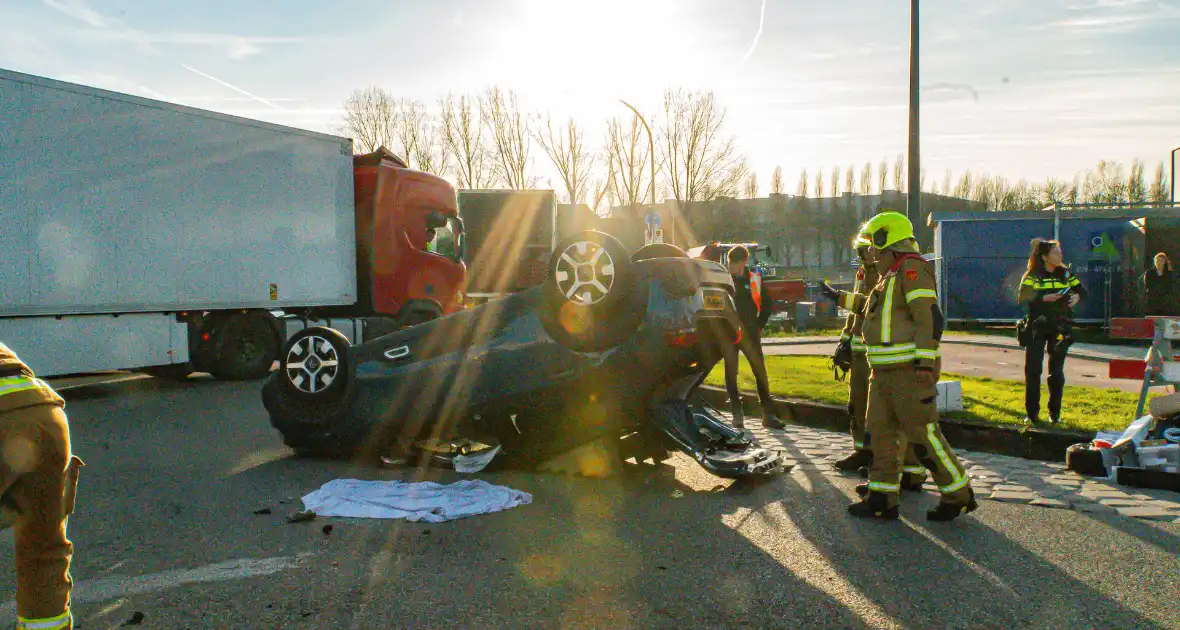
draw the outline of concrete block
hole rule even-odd
[[[963,407],[961,382],[947,380],[937,382],[937,402],[939,413],[962,411]]]

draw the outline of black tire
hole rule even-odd
[[[248,312],[228,316],[214,332],[213,355],[210,370],[214,377],[223,380],[252,380],[262,378],[268,375],[278,355],[281,342],[270,315],[258,312]]]
[[[583,231],[561,239],[550,258],[547,277],[542,287],[538,315],[546,331],[555,341],[575,351],[594,352],[605,350],[629,338],[642,319],[645,301],[635,300],[632,264],[625,248],[616,238],[602,232]]]
[[[285,345],[281,354],[279,370],[264,385],[262,394],[264,405],[270,414],[272,426],[282,434],[284,442],[300,456],[345,457],[353,454],[371,432],[372,427],[351,415],[351,400],[355,390],[353,378],[355,368],[352,347],[347,338],[336,330],[324,327],[310,327],[295,333]],[[319,365],[307,366],[308,357],[315,357]]]
[[[643,246],[634,252],[631,256],[631,262],[660,258],[688,258],[687,252],[674,245],[665,243],[652,243]]]

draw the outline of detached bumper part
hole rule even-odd
[[[657,407],[653,414],[658,425],[680,450],[691,456],[705,469],[720,477],[733,478],[774,474],[783,470],[781,453],[758,446],[742,432],[734,429],[721,422],[704,408],[689,406],[683,403],[664,403]]]

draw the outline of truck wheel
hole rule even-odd
[[[215,353],[210,370],[216,378],[224,380],[250,380],[262,378],[268,375],[279,351],[280,340],[269,316],[258,312],[247,312],[230,316],[216,331],[214,342]]]
[[[630,259],[623,245],[615,238],[602,232],[586,231],[573,234],[560,241],[550,258],[547,278],[543,285],[538,315],[545,329],[558,343],[577,351],[600,351],[616,345],[629,337],[642,319],[644,305],[637,305],[633,291],[634,281]]]

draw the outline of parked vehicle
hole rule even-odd
[[[756,243],[741,243],[751,252],[750,267],[762,274],[765,294],[770,299],[773,313],[786,313],[789,317],[793,317],[796,303],[805,301],[805,280],[782,277],[778,275],[779,268],[775,266],[769,256],[770,247],[760,246]],[[721,264],[727,264],[729,251],[740,243],[712,243],[721,250]],[[701,258],[707,246],[691,248],[687,253],[690,257]]]
[[[458,192],[458,209],[466,230],[466,248],[464,259],[470,271],[463,292],[469,304],[479,303],[536,286],[543,280],[548,259],[558,237],[556,221],[556,196],[553,190],[509,190],[465,189]]]
[[[357,341],[454,311],[465,275],[462,222],[458,219],[455,191],[444,179],[412,170],[386,150],[354,157],[351,140],[18,73],[0,70],[0,225],[0,248],[6,259],[0,278],[0,336],[42,377],[128,368],[179,377],[198,370],[225,379],[257,378],[269,373],[290,330],[321,320]]]
[[[532,465],[599,439],[619,440],[625,457],[663,461],[678,449],[718,476],[735,477],[772,473],[781,467],[781,454],[759,447],[751,438],[721,422],[715,412],[694,402],[693,393],[720,358],[718,343],[733,343],[737,329],[731,276],[715,263],[690,259],[678,248],[664,244],[645,246],[631,256],[615,238],[588,230],[562,240],[549,258],[546,281],[536,287],[368,342],[353,344],[333,330],[315,327],[297,333],[287,342],[279,369],[264,385],[261,398],[274,426],[297,454],[375,457],[395,452],[395,457],[411,456],[422,438],[489,434],[503,447],[506,460]]]

